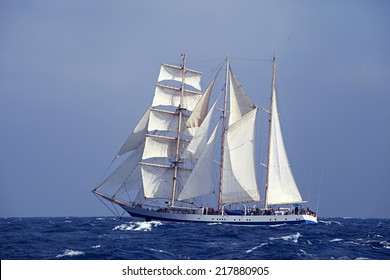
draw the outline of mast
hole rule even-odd
[[[268,151],[267,170],[266,187],[265,192],[265,207],[267,210],[268,206],[268,202],[269,174],[270,153],[271,142],[272,124],[272,111],[273,105],[274,99],[273,101],[275,84],[276,67],[275,56],[273,59],[273,69],[272,76],[271,95],[271,100],[270,104],[271,104],[269,113],[270,117],[269,126],[269,132],[268,147]]]
[[[223,180],[223,172],[224,152],[224,140],[227,127],[227,102],[228,88],[229,68],[229,55],[227,55],[226,62],[226,74],[225,79],[224,98],[223,119],[222,135],[220,136],[222,137],[221,142],[221,153],[220,174],[219,194],[218,203],[218,210],[221,209],[222,199],[222,195],[221,188]]]
[[[173,207],[175,203],[175,196],[177,184],[178,166],[180,158],[179,159],[180,151],[180,138],[182,122],[182,112],[183,108],[182,107],[184,92],[184,87],[186,67],[186,55],[184,52],[183,56],[182,77],[181,86],[181,90],[180,103],[177,109],[179,117],[178,121],[177,134],[176,151],[174,164],[173,183],[172,195],[171,202],[171,206]]]

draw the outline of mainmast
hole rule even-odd
[[[273,101],[275,87],[275,83],[276,67],[275,56],[273,59],[273,70],[272,77],[271,96],[270,109],[269,113],[270,117],[269,126],[269,132],[268,147],[268,151],[267,170],[266,186],[265,193],[265,207],[267,210],[268,206],[268,198],[269,178],[269,174],[270,154],[271,141],[272,125],[272,111],[273,105],[274,99]]]
[[[174,165],[173,181],[173,185],[171,202],[171,206],[173,207],[175,203],[175,196],[177,184],[178,168],[179,163],[180,159],[179,155],[180,155],[180,139],[182,123],[182,112],[183,108],[182,108],[184,92],[185,88],[184,83],[185,83],[186,61],[186,55],[184,52],[183,56],[182,77],[181,86],[181,90],[180,103],[177,109],[179,118],[178,119],[177,135],[176,150]]]
[[[220,178],[219,191],[218,206],[218,210],[221,209],[222,199],[222,195],[221,188],[223,181],[223,172],[224,152],[224,147],[225,135],[227,127],[227,102],[229,74],[229,54],[226,59],[226,74],[225,78],[224,97],[223,120],[222,134],[221,145],[221,152],[220,173]]]

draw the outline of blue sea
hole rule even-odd
[[[147,222],[129,217],[120,219],[112,217],[38,217],[36,218],[0,218],[0,259],[5,260],[102,260],[141,260],[145,259],[152,260],[245,260],[249,259],[272,260],[346,260],[360,260],[365,259],[390,260],[390,219],[322,218],[317,225],[304,225],[252,226],[238,226],[219,224],[206,224],[163,222],[155,221]]]

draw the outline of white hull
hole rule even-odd
[[[301,215],[229,215],[213,215],[191,214],[182,213],[160,212],[150,209],[133,208],[122,204],[121,207],[134,217],[143,218],[147,220],[160,220],[164,221],[187,222],[214,223],[222,223],[244,225],[264,225],[287,224],[298,224],[302,223],[311,224],[317,224],[317,217],[310,215],[303,214]]]

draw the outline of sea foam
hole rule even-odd
[[[285,236],[277,237],[269,237],[269,240],[279,240],[281,239],[287,241],[291,241],[295,243],[298,243],[298,240],[302,235],[298,232],[295,234]]]
[[[258,249],[266,245],[268,245],[268,243],[262,243],[258,246],[254,247],[253,248],[246,251],[246,253],[252,253],[253,251]]]
[[[71,257],[75,256],[84,255],[85,253],[81,251],[77,251],[69,249],[67,249],[62,253],[64,254],[60,254],[56,256],[57,260],[58,258],[67,257]]]
[[[158,221],[152,221],[150,222],[131,222],[126,224],[122,224],[114,227],[112,230],[131,231],[151,231],[153,227],[156,227],[162,225],[162,223]]]

